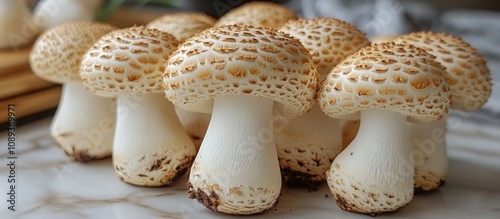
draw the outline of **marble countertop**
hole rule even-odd
[[[49,136],[50,117],[18,128],[17,134],[18,138],[16,150],[16,212],[7,209],[9,204],[3,201],[0,208],[1,218],[105,218],[109,219],[142,218],[237,218],[212,212],[194,200],[188,199],[186,187],[187,175],[181,178],[171,187],[147,188],[132,186],[123,182],[116,176],[109,159],[83,164],[70,161],[64,153]],[[450,130],[447,136],[449,144],[450,174],[447,183],[439,191],[423,195],[419,195],[407,206],[395,213],[378,216],[377,218],[493,218],[500,218],[500,130],[500,126],[484,127],[467,121],[461,113],[450,117]],[[309,191],[303,189],[284,187],[279,205],[263,214],[244,218],[335,218],[369,218],[366,216],[342,211],[337,206],[325,184],[316,191]],[[6,132],[1,132],[0,145],[5,146],[0,155],[0,188],[1,200],[8,199],[6,182],[8,175],[7,143]]]

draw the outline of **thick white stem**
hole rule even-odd
[[[427,124],[418,124],[408,123],[409,134],[412,146],[412,155],[415,167],[414,186],[416,191],[430,191],[439,188],[446,180],[448,165],[448,161],[446,147],[446,141],[445,137],[447,129],[446,124],[446,119],[442,119],[435,122]]]
[[[410,145],[406,122],[406,117],[394,112],[378,110],[361,111],[360,127],[356,137],[346,149],[337,156],[327,176],[327,180],[331,190],[339,206],[344,210],[373,215],[380,213],[394,211],[408,204],[413,196],[413,182],[414,170],[410,155]]]
[[[211,114],[207,113],[202,113],[189,111],[176,107],[175,109],[178,117],[189,136],[191,137],[197,149],[198,150],[203,140],[209,125]]]
[[[280,171],[274,138],[272,118],[273,101],[267,99],[251,96],[223,96],[215,99],[213,113],[207,133],[192,167],[188,184],[191,198],[196,198],[207,207],[215,211],[230,214],[245,215],[259,213],[274,206],[280,193],[281,185]]]
[[[194,144],[186,133],[175,113],[174,107],[169,101],[165,99],[163,94],[126,94],[122,93],[117,98],[118,102],[117,107],[118,111],[117,124],[113,156],[113,161],[118,174],[123,181],[131,184],[143,186],[157,186],[168,185],[172,183],[174,179],[182,175],[188,168],[196,154]]]
[[[342,150],[348,146],[354,139],[356,136],[358,132],[359,126],[359,120],[345,120],[343,121],[342,130]]]
[[[340,121],[326,116],[316,104],[308,113],[301,117],[289,121],[289,125],[279,124],[275,124],[276,142],[280,164],[283,176],[287,183],[315,188],[325,180],[325,174],[330,167],[333,160],[340,152],[342,139],[340,125]]]
[[[100,97],[93,94],[86,90],[81,82],[68,82],[63,85],[62,96],[55,116],[51,125],[51,134],[57,143],[61,146],[71,159],[83,162],[107,157],[111,156],[115,126],[115,121],[116,117],[114,109],[114,99]]]

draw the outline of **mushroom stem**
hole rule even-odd
[[[438,188],[443,185],[446,179],[448,166],[445,134],[447,130],[446,123],[446,119],[441,119],[435,122],[427,124],[420,124],[408,123],[409,132],[412,145],[412,156],[414,159],[415,172],[414,181],[415,192],[419,192],[430,191]]]
[[[196,153],[194,145],[182,126],[176,115],[173,105],[165,99],[163,94],[139,94],[119,93],[117,100],[117,123],[113,153],[113,160],[116,171],[122,180],[128,183],[141,186],[160,186],[172,184],[173,180],[185,173],[194,159]]]
[[[191,170],[188,184],[190,197],[196,199],[210,209],[217,212],[236,215],[248,215],[262,212],[274,206],[277,202],[281,187],[281,178],[273,131],[273,100],[252,96],[242,96],[230,95],[215,98],[212,118],[203,142]]]
[[[340,121],[325,115],[317,105],[313,105],[310,111],[301,117],[291,120],[289,124],[281,130],[275,129],[278,155],[284,181],[288,184],[301,186],[305,186],[312,189],[316,189],[325,179],[325,175],[333,160],[341,152],[341,143],[342,139],[340,125]]]
[[[413,182],[414,168],[410,160],[410,144],[406,121],[406,117],[396,112],[377,110],[361,111],[360,127],[358,134],[348,147],[339,154],[333,162],[330,170],[327,174],[327,181],[331,191],[341,209],[353,212],[367,214],[373,216],[380,213],[395,211],[409,203],[413,196]]]
[[[189,111],[178,107],[175,108],[178,117],[183,126],[188,134],[192,139],[195,144],[197,150],[198,150],[202,142],[207,130],[209,122],[210,122],[211,114],[207,113],[202,113]]]
[[[84,162],[96,159],[99,159],[111,156],[115,126],[115,121],[114,100],[97,96],[86,90],[81,82],[68,82],[63,85],[62,96],[56,113],[51,125],[51,134],[53,138],[63,149],[71,159]]]

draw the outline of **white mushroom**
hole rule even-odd
[[[212,27],[215,23],[216,19],[208,15],[197,12],[179,12],[177,13],[167,14],[156,19],[147,24],[147,27],[157,29],[168,33],[174,36],[181,42],[208,28]],[[198,150],[205,135],[211,116],[209,113],[203,113],[184,110],[178,107],[175,107],[176,112],[180,120],[187,132],[193,140],[197,149]]]
[[[279,4],[268,2],[257,2],[253,2],[247,3],[229,11],[229,12],[220,17],[215,26],[230,25],[248,25],[272,28],[278,29],[288,21],[298,19],[297,15],[292,11],[284,6]]]
[[[56,83],[63,83],[63,91],[59,106],[51,125],[51,134],[54,139],[64,150],[71,159],[84,162],[111,156],[115,118],[115,112],[112,107],[114,103],[113,100],[99,97],[85,90],[80,78],[80,62],[83,55],[100,37],[115,29],[112,25],[88,22],[75,22],[61,25],[47,31],[38,38],[30,55],[30,61],[31,67],[35,74],[44,79]]]
[[[165,15],[155,19],[146,25],[149,28],[154,28],[168,33],[172,35],[176,38],[181,42],[208,28],[212,27],[216,23],[216,19],[210,16],[203,13],[197,12],[178,12]]]
[[[342,139],[340,125],[340,120],[330,118],[323,113],[315,103],[310,111],[303,116],[289,121],[288,125],[281,129],[276,131],[276,142],[282,175],[286,183],[303,186],[315,189],[325,180],[325,175],[333,160],[341,150],[341,143]],[[301,19],[288,21],[280,30],[300,40],[304,46],[313,57],[313,61],[320,75],[320,81],[329,73],[331,69],[347,56],[370,44],[368,40],[362,32],[352,25],[333,18],[316,18],[312,19]]]
[[[162,84],[162,75],[164,71],[164,66],[169,56],[178,47],[178,42],[173,36],[155,29],[149,29],[141,26],[116,30],[102,37],[85,55],[81,65],[81,76],[86,87],[95,94],[107,97],[117,96],[117,120],[113,153],[113,160],[114,166],[120,178],[127,183],[142,186],[157,186],[170,185],[178,177],[185,173],[191,164],[196,153],[194,144],[186,133],[175,113],[173,105],[164,98]]]
[[[33,38],[39,33],[39,29],[33,25],[32,20],[32,16],[29,8],[25,1],[21,0],[0,0],[0,49],[15,49],[27,45],[32,42]]]
[[[350,144],[357,134],[359,128],[359,124],[360,124],[359,120],[346,120],[343,122],[342,129],[342,150],[344,149]]]
[[[395,35],[382,35],[378,36],[370,38],[370,42],[373,43],[380,43],[389,42],[393,40],[398,36]]]
[[[211,210],[228,214],[245,215],[260,213],[274,206],[277,202],[281,187],[281,178],[273,131],[273,108],[289,117],[296,117],[306,112],[311,107],[317,84],[318,76],[308,51],[296,40],[281,32],[266,28],[234,25],[211,28],[186,41],[170,58],[167,65],[164,81],[167,97],[177,106],[189,110],[214,111],[204,140],[191,169],[188,185],[189,198],[195,198]]]
[[[477,110],[485,104],[489,97],[492,91],[492,86],[491,77],[486,62],[477,50],[461,39],[445,33],[421,32],[417,32],[397,37],[394,41],[399,43],[410,44],[423,48],[429,53],[436,56],[436,60],[446,67],[446,76],[450,85],[451,99],[451,108],[469,112]],[[411,140],[414,153],[418,154],[419,159],[415,163],[415,187],[416,191],[429,191],[439,188],[446,180],[448,167],[445,136],[446,130],[446,119],[444,118],[431,124],[408,124],[411,136]]]
[[[448,111],[449,99],[449,88],[444,76],[444,67],[435,61],[434,57],[418,47],[389,43],[382,43],[366,47],[348,57],[333,69],[323,82],[318,95],[320,108],[328,115],[335,118],[360,114],[360,125],[358,133],[350,145],[335,158],[327,175],[327,181],[331,191],[340,208],[349,211],[371,215],[394,211],[408,204],[413,196],[413,176],[414,170],[411,157],[411,148],[406,123],[407,118],[414,121],[427,122],[435,121],[443,117]]]
[[[37,4],[34,10],[34,19],[41,30],[46,30],[51,28],[62,24],[67,22],[82,21],[90,21],[94,20],[95,15],[99,7],[102,3],[102,0],[63,0],[65,1],[57,0],[40,0]]]

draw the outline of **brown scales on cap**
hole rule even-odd
[[[168,62],[166,71],[164,75],[164,84],[166,95],[175,105],[188,110],[198,110],[204,112],[210,112],[213,98],[223,95],[250,95],[268,98],[277,102],[284,106],[285,114],[291,117],[295,117],[307,111],[311,106],[317,84],[318,76],[307,50],[296,40],[283,33],[266,28],[246,26],[231,25],[212,28],[205,31],[190,39],[179,47],[177,51],[173,53]]]
[[[490,73],[487,67],[486,62],[482,56],[477,51],[477,50],[461,39],[457,37],[443,33],[423,32],[417,32],[395,38],[394,42],[400,43],[411,44],[422,48],[432,55],[436,56],[436,60],[446,67],[448,82],[450,86],[451,96],[451,104],[453,108],[468,111],[474,111],[480,108],[488,99],[492,91],[492,85]]]
[[[318,102],[323,111],[333,117],[348,117],[357,114],[360,110],[381,109],[392,110],[419,122],[429,122],[437,120],[447,113],[449,98],[448,92],[449,88],[444,79],[443,73],[444,67],[434,60],[433,56],[427,53],[423,49],[410,45],[404,45],[392,43],[382,43],[366,47],[348,57],[333,69],[322,84]]]
[[[181,42],[202,31],[213,26],[217,20],[210,16],[203,13],[195,12],[179,12],[165,15],[158,18],[150,22],[147,26],[148,28],[152,28],[169,33],[175,37]]]
[[[273,3],[265,2],[251,2],[245,4],[230,11],[220,18],[214,26],[231,25],[235,24],[240,25],[248,25],[265,27],[277,29],[284,25],[287,21],[296,19],[298,18],[296,14],[287,8],[281,5]]]
[[[31,66],[35,74],[44,79],[50,81],[57,83],[62,83],[70,81],[80,81],[80,64],[81,58],[96,41],[104,35],[116,28],[107,24],[92,22],[70,22],[51,29],[43,33],[36,42],[30,55],[30,60]]]
[[[351,24],[332,18],[316,18],[312,19],[305,19],[291,20],[279,29],[300,40],[306,49],[310,51],[317,69],[320,74],[324,76],[330,72],[332,68],[347,56],[370,44],[364,33]]]
[[[113,31],[101,38],[87,53],[81,64],[81,73],[83,82],[90,91],[102,96],[115,96],[118,92],[157,93],[162,92],[162,74],[164,71],[164,64],[167,61],[169,54],[177,48],[178,42],[173,36],[155,29],[150,29],[140,26]]]

